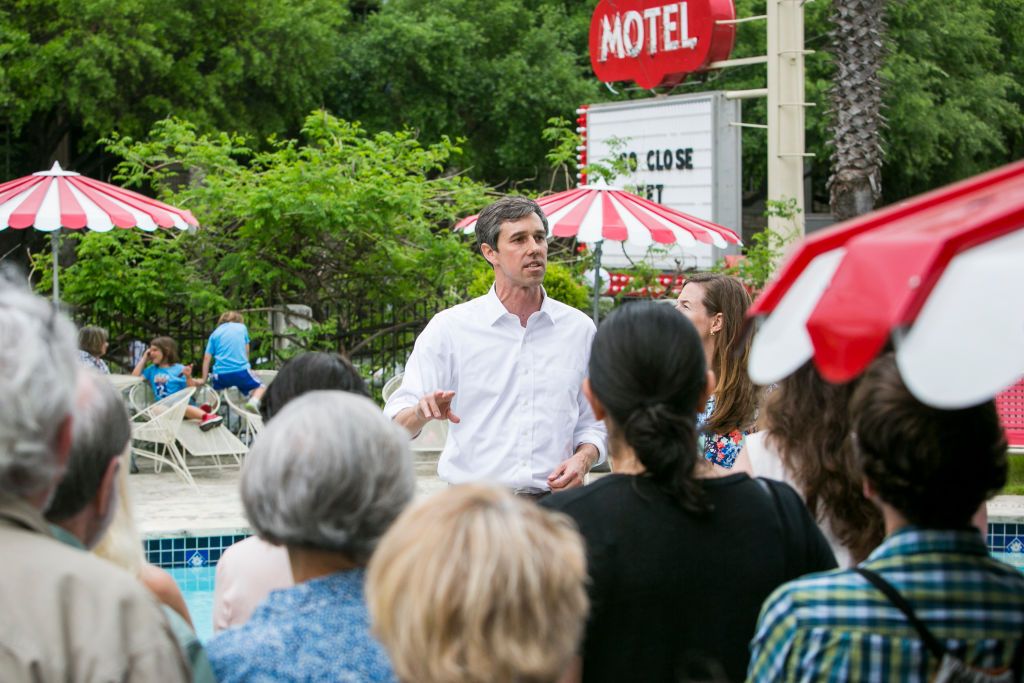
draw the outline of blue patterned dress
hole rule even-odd
[[[736,459],[743,447],[744,439],[748,435],[747,431],[737,429],[724,434],[706,433],[702,434],[702,449],[705,459],[723,468],[730,469],[734,466]],[[715,396],[711,395],[706,404],[705,409],[702,413],[698,414],[697,423],[698,430],[703,429],[715,408]]]
[[[304,582],[290,588],[274,591],[255,611],[247,624],[217,634],[207,645],[207,653],[218,680],[222,683],[241,681],[339,682],[343,683],[396,681],[384,648],[370,635],[369,618],[364,595],[365,569],[337,573]]]

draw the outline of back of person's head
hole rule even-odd
[[[686,282],[700,285],[703,289],[703,304],[709,315],[722,314],[722,327],[714,338],[714,350],[711,363],[716,376],[715,408],[706,425],[707,430],[716,433],[724,433],[736,429],[746,430],[754,420],[758,399],[758,390],[747,375],[747,368],[752,336],[745,333],[746,312],[751,304],[751,298],[742,282],[736,278],[719,273],[702,272],[688,275]]]
[[[109,382],[90,371],[84,370],[79,375],[77,396],[73,409],[71,449],[64,475],[45,515],[50,522],[59,523],[78,514],[95,499],[110,465],[125,451],[131,436],[130,418],[120,394]]]
[[[218,325],[229,322],[238,323],[243,323],[244,321],[243,315],[238,311],[230,310],[221,314],[218,320]]]
[[[162,363],[169,364],[175,364],[179,362],[180,358],[177,342],[172,338],[168,336],[159,336],[151,340],[150,345],[159,349],[163,356]]]
[[[534,214],[538,216],[545,230],[548,228],[548,221],[543,211],[535,201],[526,197],[518,196],[505,196],[494,202],[481,211],[476,222],[475,233],[477,248],[481,249],[485,243],[497,251],[501,225],[507,222],[515,222]]]
[[[62,467],[59,437],[71,410],[76,379],[79,371],[77,337],[73,325],[48,302],[30,293],[5,273],[0,273],[0,493],[25,498],[47,491],[54,483]]]
[[[707,368],[700,338],[692,323],[669,306],[645,301],[620,307],[602,322],[595,335],[589,363],[589,381],[592,393],[608,413],[610,420],[606,420],[612,440],[620,439],[630,446],[650,477],[675,497],[686,509],[696,512],[704,511],[703,491],[694,478],[694,469],[699,461],[696,421],[698,408],[707,387]]]
[[[893,354],[886,354],[869,367],[852,399],[851,410],[855,440],[864,475],[880,499],[897,510],[912,524],[923,527],[941,529],[967,528],[980,505],[1004,486],[1007,478],[1007,443],[994,403],[990,401],[961,410],[943,410],[924,405],[911,394],[902,381]]]
[[[863,560],[884,538],[884,530],[880,512],[863,496],[860,466],[851,448],[849,403],[858,383],[832,384],[822,378],[811,361],[778,383],[778,387],[767,396],[761,416],[762,425],[767,431],[767,440],[792,475],[806,502],[808,509],[819,519],[827,520],[839,541],[850,550],[855,561]]]
[[[274,379],[269,385],[259,407],[260,412],[264,420],[269,420],[290,401],[307,392],[319,390],[335,390],[348,392],[370,397],[370,392],[365,382],[351,362],[338,353],[308,352],[289,359],[282,367]]]
[[[516,498],[506,490],[486,485],[463,485],[438,492],[404,512],[382,541],[368,571],[367,596],[374,632],[388,651],[398,678],[409,683],[549,683],[560,679],[579,645],[588,608],[585,589],[586,565],[582,540],[569,518]]]
[[[79,348],[96,357],[103,355],[104,347],[108,340],[108,333],[106,329],[96,326],[85,326],[80,329],[79,334]]]
[[[372,401],[362,396],[338,391],[313,391],[295,399],[282,409],[266,427],[245,460],[241,478],[241,496],[247,517],[258,536],[273,544],[336,551],[357,564],[365,564],[381,536],[414,495],[415,481],[407,434],[387,419]]]

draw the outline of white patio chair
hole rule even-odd
[[[128,394],[128,404],[132,412],[141,412],[154,403],[155,399],[150,383],[142,378],[137,378],[142,381],[132,384]],[[208,385],[195,386],[194,401],[197,405],[209,404],[213,413],[217,412],[220,406],[221,400],[219,394]]]
[[[248,452],[248,447],[224,425],[205,431],[201,431],[198,420],[184,420],[177,435],[184,463],[191,476],[192,470],[211,469],[223,470],[222,457],[231,457],[234,461],[234,465],[241,466],[242,457]],[[201,458],[209,458],[208,464],[199,464],[195,461]]]
[[[279,371],[275,370],[252,370],[253,374],[262,382],[264,386],[268,386],[276,377]]]
[[[430,420],[424,426],[420,433],[410,443],[410,449],[416,454],[425,454],[438,455],[443,449],[446,442],[449,425],[448,421]],[[382,390],[382,397],[385,403],[396,390],[401,386],[404,373],[399,373],[387,381]]]
[[[222,392],[229,409],[233,413],[237,415],[242,423],[242,429],[240,435],[245,435],[247,443],[251,445],[258,434],[262,431],[264,423],[261,415],[245,408],[246,399],[236,387],[230,387]]]
[[[161,472],[163,465],[167,465],[191,486],[196,489],[195,482],[186,465],[184,456],[178,445],[178,436],[182,428],[185,410],[194,392],[193,386],[187,388],[146,407],[133,416],[131,448],[134,456],[153,460],[156,473]]]

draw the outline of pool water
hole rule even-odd
[[[205,644],[213,634],[213,620],[212,616],[215,567],[204,566],[202,567],[174,567],[166,569],[171,575],[181,589],[199,640]]]

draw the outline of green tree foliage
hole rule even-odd
[[[415,128],[427,141],[454,134],[466,137],[466,163],[471,164],[473,176],[495,182],[535,179],[536,186],[546,187],[549,179],[544,161],[548,147],[540,134],[550,116],[570,116],[578,105],[594,99],[599,85],[587,76],[589,62],[585,48],[571,39],[565,11],[555,3],[517,0],[431,0],[389,0],[349,37],[328,107],[345,118],[362,121],[372,129]]]
[[[304,114],[321,103],[326,81],[350,18],[345,4],[324,0],[236,0],[163,2],[159,0],[13,0],[0,7],[0,124],[6,124],[12,139],[7,154],[14,156],[14,173],[37,171],[70,135],[70,160],[76,169],[87,171],[100,160],[96,140],[114,130],[141,136],[156,120],[175,114],[203,125],[229,128],[262,135],[296,129]]]
[[[118,178],[129,185],[151,184],[166,201],[190,208],[203,226],[192,238],[192,251],[198,266],[229,299],[253,306],[295,302],[312,306],[317,319],[325,320],[344,302],[395,302],[440,300],[467,284],[472,256],[463,239],[450,229],[456,217],[475,211],[485,203],[484,187],[461,176],[443,173],[460,148],[446,138],[433,145],[422,145],[408,132],[367,134],[360,126],[317,111],[306,118],[302,140],[275,141],[269,152],[251,152],[245,138],[226,135],[199,135],[194,125],[173,119],[158,123],[148,139],[114,138],[108,148],[123,159]]]

